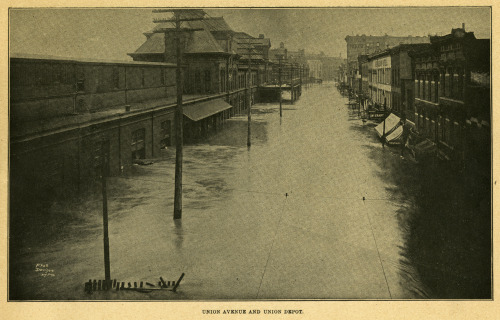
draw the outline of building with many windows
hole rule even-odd
[[[386,35],[382,36],[361,35],[351,36],[346,36],[345,40],[347,47],[347,84],[357,93],[358,93],[360,86],[359,87],[360,76],[358,56],[363,55],[369,55],[377,53],[401,44],[429,43],[429,37],[423,36],[416,36],[400,37]]]
[[[99,177],[104,154],[107,171],[111,174],[117,174],[129,168],[136,160],[159,156],[161,148],[172,144],[172,125],[175,102],[175,66],[167,63],[149,62],[123,62],[57,58],[29,55],[13,55],[10,59],[10,139],[11,187],[12,194],[50,192],[70,192]]]
[[[414,65],[415,116],[419,130],[437,145],[442,157],[450,159],[469,160],[473,159],[487,165],[481,166],[489,169],[489,153],[483,151],[490,150],[490,115],[491,111],[490,88],[490,39],[476,39],[473,32],[466,32],[464,24],[461,28],[453,29],[449,35],[431,37],[431,46],[426,50],[413,53]]]

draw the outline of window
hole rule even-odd
[[[435,80],[434,87],[435,88],[434,91],[435,91],[434,96],[434,101],[435,103],[439,102],[439,74],[437,71],[434,75],[434,82]]]
[[[428,75],[428,80],[427,84],[428,86],[427,93],[428,91],[427,98],[426,100],[431,101],[433,101],[432,86],[432,76],[430,75]]]
[[[171,120],[167,120],[162,122],[161,123],[161,132],[160,130],[161,138],[162,138],[160,142],[162,148],[164,147],[171,146]]]
[[[141,84],[143,88],[145,85],[145,71],[143,67],[141,70]]]
[[[463,98],[464,79],[464,75],[463,70],[460,70],[458,76],[458,80],[457,91],[458,89],[457,99],[462,100]]]
[[[204,73],[204,92],[206,93],[210,93],[211,91],[211,74],[210,70],[205,70]]]
[[[447,70],[447,75],[446,75],[448,79],[447,80],[448,88],[447,93],[448,91],[447,97],[453,98],[453,71],[451,68]]]
[[[79,92],[84,92],[85,90],[85,80],[83,79],[79,79],[78,81],[77,79],[76,86],[76,91]]]
[[[113,80],[113,87],[115,88],[119,88],[119,72],[118,67],[114,67],[113,70],[112,76]]]
[[[201,79],[200,70],[195,70],[194,88],[196,94],[201,92]]]
[[[161,85],[165,85],[165,69],[161,68],[163,69],[160,69],[160,83]]]
[[[108,175],[110,170],[109,166],[110,150],[110,145],[109,140],[105,140],[101,141],[98,141],[93,144],[92,153],[92,157],[94,172],[97,177],[102,176],[103,166],[104,161],[104,175]],[[104,155],[104,160],[103,158]]]
[[[139,159],[144,159],[145,157],[145,130],[146,129],[142,128],[132,132],[131,137],[131,150],[132,160]]]
[[[222,92],[226,91],[226,81],[225,70],[220,70],[220,89],[219,87],[220,92]]]
[[[427,87],[426,89],[427,85],[427,75],[424,74],[422,78],[422,85],[421,83],[422,89],[421,97],[423,100],[427,100]]]

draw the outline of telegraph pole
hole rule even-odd
[[[302,91],[302,79],[303,67],[301,63],[299,66],[299,78],[300,90],[299,88],[300,95],[301,97]]]
[[[281,77],[282,73],[282,56],[279,56],[279,75],[278,79],[279,83],[279,96],[280,114],[280,118],[282,118],[282,81]]]
[[[247,49],[249,53],[245,54],[248,55],[248,72],[249,78],[248,76],[247,95],[247,106],[248,124],[247,143],[247,147],[251,147],[251,96],[252,88],[251,84],[252,80],[251,65],[252,65],[251,61],[252,55],[252,45],[254,44],[258,44],[258,42],[254,43],[249,42],[251,41],[250,37],[247,42],[238,42],[238,44],[248,45]]]
[[[293,63],[291,63],[290,68],[290,75],[291,93],[291,104],[294,104],[295,97],[294,86],[294,77],[293,79],[294,74],[294,70]]]
[[[251,48],[249,45],[248,51],[249,49],[248,60],[248,71],[249,75],[247,97],[248,106],[247,110],[248,116],[248,126],[247,143],[247,147],[251,147],[251,89],[252,76],[251,69]]]
[[[171,22],[175,23],[175,29],[169,28],[162,28],[156,32],[165,33],[165,62],[167,62],[168,56],[168,39],[167,35],[170,31],[175,33],[176,61],[176,71],[177,106],[175,112],[175,128],[176,152],[175,175],[174,211],[174,219],[182,219],[182,176],[183,154],[183,103],[182,98],[183,90],[182,67],[182,59],[181,36],[183,32],[189,32],[200,31],[204,29],[197,29],[181,28],[182,21],[193,21],[202,20],[205,13],[203,10],[164,9],[156,9],[152,13],[173,12],[173,19],[155,19],[153,23],[160,23]],[[188,17],[181,18],[184,13]],[[193,14],[198,16],[192,17]]]
[[[385,147],[385,139],[386,123],[386,98],[384,95],[384,104],[383,109],[384,107],[384,112],[383,129],[382,142],[382,146]]]
[[[103,234],[104,254],[105,276],[105,287],[110,288],[111,281],[110,272],[110,262],[109,245],[108,222],[108,217],[107,194],[106,180],[107,170],[107,148],[108,146],[106,142],[101,142],[101,182],[102,190],[103,212]]]

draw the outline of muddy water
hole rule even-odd
[[[278,104],[261,104],[253,107],[252,147],[246,148],[246,116],[238,116],[228,121],[222,130],[201,143],[184,147],[183,219],[173,221],[174,166],[175,150],[164,150],[162,157],[149,166],[135,166],[129,174],[108,179],[111,277],[120,281],[157,283],[160,276],[167,280],[176,280],[182,272],[186,274],[178,292],[101,292],[88,295],[83,292],[83,282],[104,277],[101,200],[99,192],[78,199],[22,205],[18,210],[28,216],[36,212],[36,218],[17,219],[11,238],[10,265],[10,294],[13,299],[56,300],[119,299],[182,299],[397,299],[458,297],[453,287],[446,295],[433,288],[449,284],[429,281],[437,272],[421,268],[428,265],[411,234],[420,232],[425,240],[429,235],[414,226],[422,201],[415,165],[399,158],[399,150],[381,147],[375,138],[373,124],[363,124],[330,83],[311,88],[293,105],[285,105],[281,125]]]

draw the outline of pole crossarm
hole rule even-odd
[[[170,9],[153,9],[152,12],[155,13],[163,13],[167,12],[179,14],[180,13],[181,13],[200,14],[204,16],[206,14],[204,10],[202,9],[179,9],[174,8]]]
[[[202,31],[205,29],[201,28],[178,28],[180,29],[174,28],[161,28],[152,32],[157,33],[179,32],[177,33],[187,32]]]
[[[184,22],[185,21],[197,21],[204,20],[204,18],[182,18],[177,20],[175,19],[167,19],[157,18],[153,20],[153,23],[167,23],[172,22],[174,23],[178,21]]]

